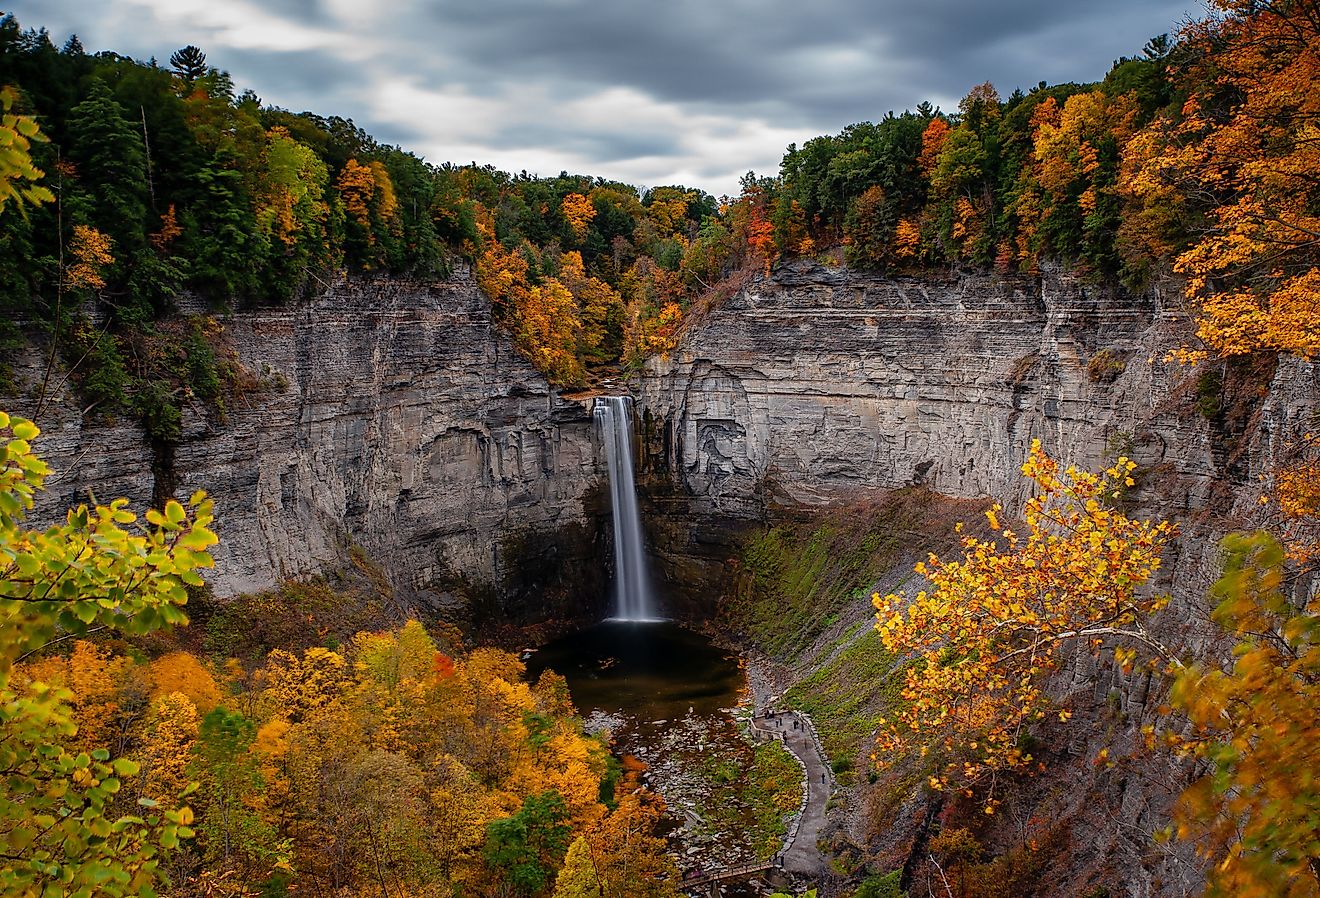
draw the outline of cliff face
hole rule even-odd
[[[671,470],[698,501],[714,509],[752,513],[769,500],[819,505],[859,487],[897,487],[920,482],[948,495],[1011,497],[1018,489],[1017,469],[1033,437],[1081,463],[1098,461],[1168,399],[1171,379],[1158,359],[1173,342],[1169,321],[1151,298],[1117,298],[1060,277],[1035,281],[972,276],[941,282],[869,278],[860,274],[803,265],[785,270],[740,294],[693,328],[670,359],[651,362],[642,383],[643,405],[656,422],[660,465]],[[1091,382],[1087,362],[1103,349],[1115,360],[1112,383]],[[1174,442],[1196,442],[1191,432]]]
[[[1154,586],[1175,598],[1156,626],[1169,643],[1203,657],[1226,657],[1207,616],[1206,590],[1219,573],[1219,539],[1225,532],[1259,523],[1262,478],[1298,444],[1320,407],[1320,380],[1316,366],[1291,359],[1183,367],[1163,359],[1191,337],[1190,323],[1156,293],[1133,297],[1106,292],[1054,272],[1032,280],[970,275],[939,281],[891,279],[800,263],[775,271],[691,326],[673,355],[649,362],[640,382],[648,486],[662,565],[673,584],[704,578],[707,601],[739,555],[739,530],[827,505],[864,510],[866,494],[918,483],[955,498],[993,497],[1014,513],[1027,494],[1019,469],[1034,438],[1065,461],[1094,470],[1125,454],[1139,463],[1134,513],[1173,519],[1181,528]],[[1199,864],[1185,844],[1155,850],[1150,833],[1167,822],[1170,800],[1188,781],[1188,770],[1140,751],[1139,726],[1155,719],[1162,692],[1150,676],[1124,674],[1082,652],[1051,689],[1077,713],[1071,728],[1042,725],[1040,736],[1049,771],[1015,790],[1012,818],[1047,821],[1069,835],[1069,849],[1048,862],[1049,895],[1088,894],[1101,882],[1115,895],[1170,895],[1196,892]],[[891,869],[913,851],[929,806],[919,797],[864,824],[865,785],[833,819],[831,837],[865,845]],[[869,583],[855,583],[861,598],[828,614],[820,640],[783,658],[799,682],[818,670],[818,658],[834,658],[871,616]],[[877,589],[913,589],[910,557],[878,579]],[[978,835],[996,852],[1012,849],[1019,834],[983,823]],[[932,531],[894,534],[917,557],[935,543]],[[1091,762],[1102,747],[1136,760],[1111,772]],[[771,595],[761,614],[788,614]]]
[[[1029,279],[967,274],[947,281],[888,279],[803,263],[782,269],[736,296],[688,330],[677,352],[647,364],[640,386],[646,438],[645,462],[660,495],[667,480],[680,487],[665,505],[731,522],[759,518],[774,505],[809,506],[845,499],[859,490],[921,484],[952,497],[994,497],[1013,510],[1026,497],[1019,469],[1034,438],[1054,455],[1094,469],[1125,453],[1140,464],[1150,489],[1140,495],[1164,516],[1251,509],[1237,494],[1261,474],[1318,403],[1313,366],[1292,361],[1268,370],[1191,371],[1163,358],[1189,336],[1185,316],[1164,306],[1159,295],[1121,296],[1056,273]],[[675,554],[697,559],[707,549],[679,538]],[[1256,401],[1242,403],[1243,391],[1258,390]]]
[[[470,280],[461,277],[444,285],[365,280],[337,284],[324,295],[296,308],[249,311],[223,318],[226,336],[243,365],[262,380],[260,390],[232,404],[223,423],[209,420],[198,407],[185,409],[183,438],[173,453],[176,496],[203,487],[215,497],[221,541],[210,583],[220,597],[270,587],[280,578],[305,575],[342,564],[349,546],[357,546],[382,567],[404,597],[445,604],[462,590],[465,602],[502,596],[518,607],[573,581],[585,597],[593,587],[599,515],[592,512],[600,468],[588,408],[561,398],[491,325],[489,304]],[[51,514],[93,491],[99,498],[126,495],[140,507],[153,495],[153,454],[136,425],[84,425],[72,395],[65,395],[41,414],[41,450],[58,473],[40,513]]]

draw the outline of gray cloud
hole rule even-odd
[[[204,47],[211,63],[230,70],[238,83],[277,105],[351,117],[385,142],[398,142],[436,161],[490,161],[505,168],[596,173],[638,183],[672,183],[686,178],[715,193],[736,191],[737,176],[748,169],[773,172],[786,144],[929,100],[949,108],[972,84],[991,79],[1004,94],[1040,81],[1086,81],[1101,78],[1114,58],[1135,53],[1151,35],[1171,30],[1198,6],[1189,0],[1113,0],[1105,5],[1064,0],[1006,0],[993,4],[968,0],[819,0],[809,5],[796,0],[460,0],[105,0],[92,9],[82,0],[20,0],[13,9],[23,24],[48,27],[57,43],[76,30],[86,46],[163,59],[186,42]]]

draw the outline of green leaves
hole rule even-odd
[[[73,755],[63,744],[77,731],[68,704],[72,694],[38,681],[18,689],[10,684],[10,668],[20,656],[40,648],[57,635],[82,632],[96,625],[129,633],[144,633],[165,624],[184,623],[185,584],[201,585],[197,571],[214,565],[206,549],[215,544],[211,501],[200,491],[185,505],[171,499],[162,513],[148,511],[144,528],[124,500],[69,511],[64,524],[41,531],[26,530],[21,523],[48,471],[30,446],[40,431],[33,423],[0,412],[0,436],[9,431],[0,462],[0,693],[0,769],[8,773],[0,800],[0,833],[6,834],[6,860],[0,868],[0,895],[153,896],[161,877],[159,856],[193,835],[191,811],[185,808],[161,814],[150,801],[138,804],[147,816],[117,815],[115,800],[126,778],[139,774],[137,762],[112,758],[106,749]]]

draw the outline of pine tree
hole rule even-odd
[[[69,204],[72,219],[93,225],[113,238],[122,255],[140,248],[145,244],[147,188],[144,151],[140,132],[132,126],[123,108],[114,98],[103,81],[93,81],[89,97],[73,108],[69,120],[71,139],[70,156],[77,170],[76,188]]]
[[[188,45],[172,53],[168,62],[174,70],[181,77],[186,85],[190,86],[207,73],[206,58],[205,53],[194,45]]]

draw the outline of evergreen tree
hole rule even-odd
[[[207,73],[206,58],[205,53],[193,45],[188,45],[174,52],[170,57],[169,61],[172,68],[183,80],[186,85],[190,86]]]
[[[93,225],[113,238],[120,253],[129,254],[145,245],[147,182],[141,132],[131,125],[125,112],[102,81],[96,79],[87,98],[72,109],[69,119],[69,130],[71,134],[70,156],[76,168],[75,191],[68,207],[74,220]]]

